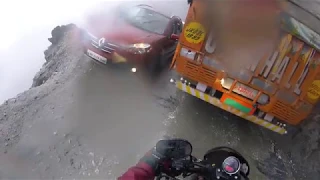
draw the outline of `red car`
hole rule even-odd
[[[169,17],[159,12],[147,5],[136,5],[134,6],[122,6],[113,13],[104,14],[104,13],[95,16],[90,19],[85,33],[84,40],[85,53],[92,58],[104,64],[108,62],[115,63],[124,63],[128,64],[134,73],[138,68],[147,68],[153,71],[167,66],[174,54],[179,36],[182,31],[183,24],[180,18],[176,16]]]

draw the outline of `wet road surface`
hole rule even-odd
[[[189,139],[194,146],[194,155],[201,158],[208,149],[221,145],[225,145],[235,148],[247,158],[252,166],[252,179],[264,179],[263,175],[256,169],[256,160],[261,160],[267,158],[272,146],[268,141],[262,139],[260,128],[246,121],[239,119],[200,100],[196,99],[176,90],[174,86],[169,83],[170,73],[166,73],[159,79],[151,83],[142,76],[118,67],[101,65],[94,62],[89,57],[83,56],[82,64],[77,71],[75,78],[63,84],[63,88],[57,88],[50,96],[50,102],[47,100],[42,102],[41,109],[36,112],[33,120],[24,122],[21,139],[15,147],[4,155],[0,156],[1,162],[9,162],[0,164],[2,177],[9,178],[72,179],[72,178],[81,179],[95,178],[114,179],[132,165],[164,135]]]
[[[106,66],[95,63],[88,57],[83,55],[73,78],[60,82],[47,97],[38,100],[36,105],[29,106],[21,119],[21,132],[19,142],[9,150],[0,155],[0,179],[114,179],[132,165],[161,138],[166,135],[189,139],[193,145],[194,155],[201,158],[206,151],[213,147],[223,145],[233,147],[245,156],[251,165],[252,172],[250,179],[267,179],[257,169],[257,162],[267,162],[267,172],[273,175],[272,179],[293,179],[287,176],[285,169],[289,169],[282,162],[283,156],[274,152],[273,144],[263,135],[269,131],[264,130],[253,124],[229,114],[198,99],[191,97],[184,93],[177,91],[173,85],[169,83],[170,73],[165,74],[155,82],[151,83],[140,76],[113,66]]]

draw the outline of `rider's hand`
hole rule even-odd
[[[147,164],[153,169],[156,174],[159,173],[159,171],[158,173],[160,163],[164,163],[166,159],[166,157],[165,156],[161,154],[156,151],[155,147],[150,150],[141,158],[139,162],[143,162]]]

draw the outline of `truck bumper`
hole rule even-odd
[[[176,87],[181,90],[189,94],[220,108],[231,113],[256,124],[263,127],[280,134],[285,134],[287,133],[286,129],[259,118],[255,116],[246,114],[238,110],[223,103],[218,99],[191,87],[185,84],[180,81],[176,81]]]

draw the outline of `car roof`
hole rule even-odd
[[[171,18],[167,15],[154,8],[153,6],[146,4],[137,4],[139,5],[134,5],[130,7],[138,7],[150,10],[162,15],[163,16],[168,18],[169,19]]]

